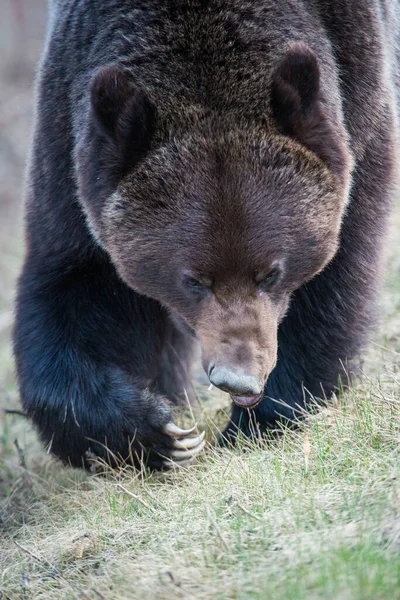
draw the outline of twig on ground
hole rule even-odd
[[[27,468],[25,454],[23,450],[20,446],[17,438],[16,440],[15,438],[14,443],[18,454],[19,460],[19,464],[22,468],[26,470]]]
[[[117,484],[117,486],[121,492],[127,495],[128,495],[136,500],[147,509],[153,512],[156,512],[156,510],[142,499],[138,496],[128,490],[123,486],[121,484]]]
[[[13,415],[22,416],[25,418],[29,418],[27,414],[22,411],[15,409],[10,409],[2,408],[2,412],[7,415]]]
[[[263,520],[262,518],[256,515],[255,515],[249,511],[239,503],[237,503],[237,506],[247,515],[253,518],[258,521],[262,522]]]

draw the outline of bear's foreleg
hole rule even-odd
[[[47,449],[63,461],[77,467],[90,467],[94,455],[114,466],[126,461],[136,463],[141,461],[153,468],[185,464],[203,448],[203,436],[179,428],[172,423],[170,401],[152,389],[152,379],[156,375],[163,342],[164,311],[157,303],[139,296],[122,283],[106,260],[92,260],[75,266],[70,258],[62,265],[57,258],[40,260],[28,257],[19,284],[14,342],[22,405],[35,424]]]

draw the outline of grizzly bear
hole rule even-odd
[[[265,431],[281,420],[292,423],[314,399],[328,399],[363,348],[373,318],[375,297],[381,282],[382,245],[395,181],[398,118],[396,107],[398,3],[393,0],[122,0],[53,0],[37,91],[36,121],[28,177],[26,215],[26,255],[17,293],[14,347],[22,403],[49,451],[70,465],[89,467],[93,455],[110,463],[145,461],[152,468],[186,464],[204,448],[203,435],[180,429],[172,422],[171,411],[189,387],[191,357],[197,343],[210,383],[231,395],[233,410],[224,438],[233,441],[238,431],[248,436]]]

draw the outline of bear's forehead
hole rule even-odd
[[[260,6],[256,3],[236,0],[232,2],[214,2],[211,10],[208,2],[156,2],[150,7],[136,8],[126,12],[118,27],[114,43],[118,61],[130,74],[133,83],[145,90],[158,109],[160,122],[178,131],[214,112],[230,120],[240,117],[250,121],[269,120],[269,79],[282,45],[282,18],[278,5],[271,11],[268,6]],[[309,30],[306,14],[299,14],[297,19],[304,19]],[[292,6],[295,12],[304,13],[304,8]],[[290,26],[286,34],[290,40]]]
[[[120,190],[127,203],[139,211],[163,213],[165,220],[174,219],[181,213],[184,218],[190,214],[192,223],[197,220],[207,224],[209,219],[222,230],[232,221],[243,227],[254,224],[254,216],[280,219],[280,227],[286,227],[284,217],[290,215],[294,224],[308,215],[321,217],[321,211],[336,201],[336,185],[333,177],[322,163],[311,152],[279,136],[263,136],[256,132],[232,131],[219,138],[207,138],[195,133],[162,146],[148,154],[140,164],[126,177]]]

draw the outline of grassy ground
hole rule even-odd
[[[389,245],[389,265],[383,297],[380,326],[364,362],[364,374],[360,382],[331,407],[308,419],[301,431],[285,433],[281,439],[238,450],[209,448],[198,463],[178,473],[148,475],[132,472],[96,477],[62,467],[44,453],[28,423],[20,416],[0,414],[0,599],[159,599],[280,599],[395,600],[400,597],[400,250],[397,239],[400,228],[400,210],[396,211]],[[8,92],[8,102],[0,104],[0,120],[7,125],[0,137],[1,166],[5,164],[0,200],[0,408],[17,408],[18,402],[9,341],[12,292],[21,259],[22,248],[17,205],[11,200],[19,195],[22,166],[30,122],[32,59],[38,49],[25,52],[23,76],[10,75],[10,61],[2,81]],[[217,401],[205,400],[205,413],[199,417],[211,440],[222,418]]]

